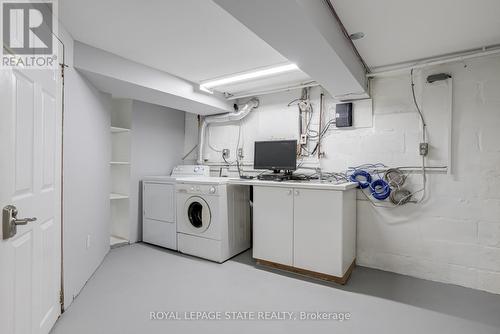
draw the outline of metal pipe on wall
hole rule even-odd
[[[386,66],[381,70],[374,69],[373,73],[368,73],[366,77],[370,78],[381,76],[395,74],[401,72],[408,71],[412,69],[416,69],[423,68],[436,65],[440,65],[455,62],[460,62],[469,59],[483,57],[491,55],[500,54],[500,47],[496,46],[494,47],[482,48],[481,50],[471,51],[454,55],[453,56],[434,58],[423,61],[419,61],[411,63],[401,64],[403,65]]]
[[[349,43],[354,52],[364,68],[366,73],[370,73],[370,69],[369,67],[361,56],[353,42],[348,32],[340,18],[337,13],[330,0],[324,0],[324,1],[330,10],[331,14],[332,14],[339,25],[346,39]]]

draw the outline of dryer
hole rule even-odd
[[[177,179],[176,191],[177,203],[177,230],[178,250],[181,252],[221,263],[234,256],[250,248],[251,242],[250,213],[250,192],[249,187],[229,184],[227,178],[207,177],[209,178],[195,178]]]
[[[145,242],[170,249],[177,250],[177,230],[176,215],[175,184],[177,178],[209,176],[209,166],[199,165],[180,165],[174,168],[170,176],[153,176],[145,177],[142,181],[142,201],[143,217],[142,215],[143,236],[142,240]]]

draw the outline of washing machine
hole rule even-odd
[[[142,179],[142,203],[143,215],[142,220],[143,232],[143,236],[142,240],[147,243],[175,250],[177,250],[177,230],[176,213],[175,186],[177,178],[184,178],[205,176],[209,176],[210,171],[209,166],[199,165],[180,165],[174,168],[170,176],[149,176]]]
[[[221,263],[238,254],[250,248],[251,242],[250,213],[250,191],[248,186],[232,185],[228,183],[228,179],[215,177],[201,178],[193,178],[177,179],[176,191],[177,205],[177,232],[178,250],[183,253],[199,257]]]

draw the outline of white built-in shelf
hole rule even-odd
[[[110,244],[111,248],[113,248],[129,244],[129,241],[123,238],[111,235],[110,238]]]
[[[130,130],[130,129],[118,127],[111,127],[111,131],[112,133],[129,132]]]
[[[110,118],[110,129],[111,155],[109,159],[109,168],[111,184],[109,197],[111,214],[110,229],[112,235],[110,239],[111,247],[115,247],[129,244],[130,234],[129,224],[133,221],[130,216],[130,194],[132,184],[130,179],[132,170],[131,169],[133,161],[131,153],[132,127],[132,100],[113,99]]]
[[[126,199],[130,198],[128,197],[130,196],[121,194],[115,193],[111,193],[110,196],[110,200]]]

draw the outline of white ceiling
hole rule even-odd
[[[197,82],[268,66],[288,62],[285,58],[220,7],[210,0],[64,0],[59,2],[61,21],[76,40],[169,73],[193,82]],[[369,67],[374,67],[399,63],[491,45],[500,44],[500,0],[330,0],[350,34],[361,30],[366,36],[354,43]],[[277,84],[293,84],[310,80],[306,74],[299,72],[286,74],[265,82],[245,83],[225,90],[235,93],[251,89],[256,85]]]
[[[308,75],[301,71],[293,71],[267,77],[236,83],[216,87],[215,90],[222,92],[228,93],[233,95],[246,94],[253,92],[270,90],[278,88],[295,86],[301,83],[306,83],[312,81]]]
[[[349,33],[360,31],[366,33],[364,38],[354,42],[361,55],[370,67],[388,65],[457,52],[491,45],[500,44],[500,0],[330,0],[339,16]]]
[[[59,2],[60,6],[59,11],[61,21],[76,40],[191,81],[196,82],[267,66],[288,62],[285,58],[217,5],[210,0],[152,0],[148,1],[130,0],[64,0]]]

